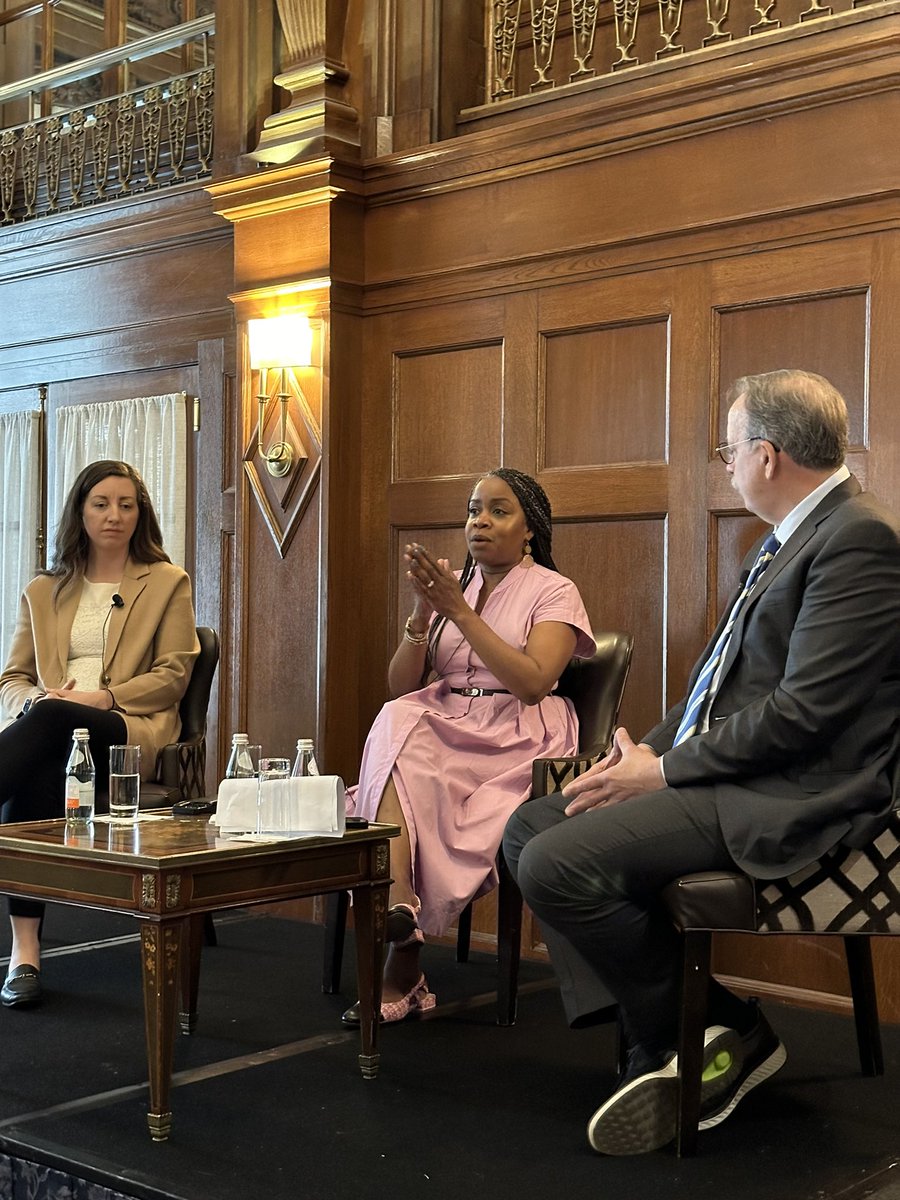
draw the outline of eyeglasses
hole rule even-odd
[[[735,448],[740,445],[759,440],[770,440],[761,435],[745,438],[733,443],[723,443],[719,444],[715,447],[715,451],[726,466],[732,464],[735,460]],[[780,452],[780,447],[772,443],[770,443],[776,452]]]

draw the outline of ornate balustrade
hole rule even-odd
[[[490,99],[494,103],[706,48],[829,17],[881,0],[642,0],[493,0],[491,7],[490,42]]]
[[[202,37],[204,67],[162,82],[127,90],[120,95],[89,100],[0,131],[0,225],[22,221],[209,176],[213,146],[214,68],[209,63],[209,38],[214,30],[214,17],[204,17],[13,84],[0,85],[0,104],[49,91],[60,96],[65,85],[97,78],[108,69],[177,48]]]
[[[4,225],[209,175],[213,143],[214,70],[210,67],[176,78],[163,85],[148,86],[0,132],[0,209]]]

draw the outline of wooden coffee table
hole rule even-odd
[[[179,989],[183,999],[181,1027],[189,1032],[195,1022],[204,914],[223,909],[299,898],[347,889],[352,891],[356,934],[362,1046],[359,1062],[364,1078],[377,1075],[382,961],[389,884],[389,839],[400,834],[396,825],[374,824],[338,839],[315,838],[259,843],[220,839],[206,817],[187,819],[155,814],[142,817],[134,826],[114,826],[99,818],[88,831],[73,834],[62,820],[0,825],[0,892],[130,914],[139,919],[149,1081],[148,1127],[154,1140],[166,1140],[172,1125],[169,1098]]]

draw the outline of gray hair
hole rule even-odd
[[[764,438],[788,455],[799,466],[814,469],[837,469],[843,462],[849,445],[849,429],[846,403],[835,387],[823,376],[797,369],[783,369],[740,378],[730,387],[727,398],[730,404],[742,397],[746,416],[745,436]]]

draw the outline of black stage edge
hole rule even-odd
[[[601,1158],[586,1143],[585,1123],[614,1085],[614,1032],[609,1026],[573,1033],[567,1029],[550,969],[524,963],[518,1025],[508,1030],[495,1026],[494,962],[482,954],[461,965],[447,947],[427,947],[424,961],[439,1007],[428,1017],[383,1029],[380,1076],[364,1081],[357,1067],[358,1036],[340,1025],[341,1011],[354,999],[352,938],[346,954],[346,994],[326,997],[320,990],[323,929],[274,917],[240,913],[217,918],[219,947],[204,949],[198,1028],[176,1044],[173,1131],[168,1143],[152,1143],[146,1125],[146,1067],[136,921],[57,905],[47,913],[44,1005],[36,1011],[0,1011],[0,1200],[365,1200],[384,1197],[438,1200],[558,1197],[568,1200],[721,1200],[900,1200],[900,1029],[885,1029],[886,1076],[877,1080],[860,1077],[851,1019],[772,1005],[767,1010],[789,1049],[785,1070],[748,1096],[730,1119],[702,1136],[699,1157],[679,1162],[670,1149],[635,1158]]]

